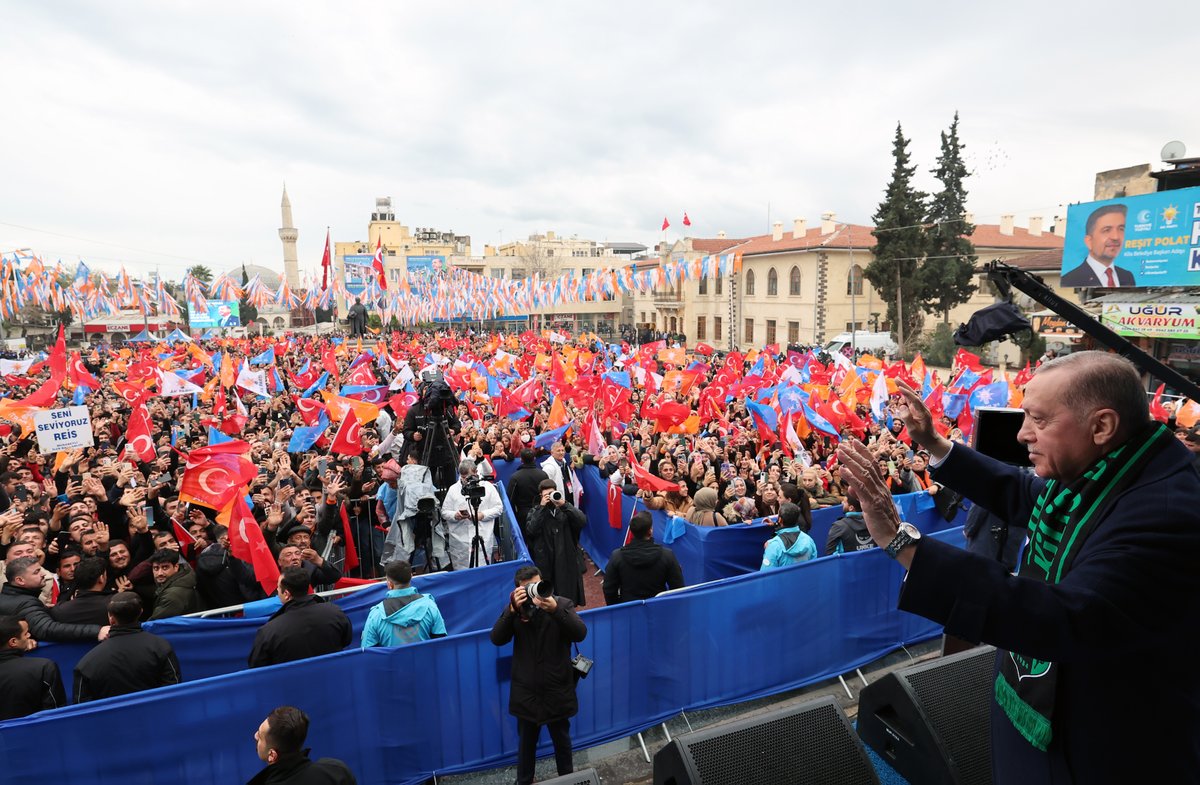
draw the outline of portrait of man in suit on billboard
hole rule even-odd
[[[1110,204],[1097,209],[1090,214],[1086,222],[1084,242],[1088,250],[1088,255],[1082,264],[1063,275],[1061,282],[1063,287],[1136,287],[1135,277],[1132,271],[1116,266],[1115,261],[1123,249],[1127,209],[1123,204]]]

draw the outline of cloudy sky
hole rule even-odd
[[[940,132],[958,111],[971,167],[970,204],[978,222],[997,222],[1000,213],[1053,216],[1065,202],[1090,200],[1096,171],[1157,161],[1162,143],[1179,138],[1200,154],[1200,119],[1186,86],[1194,65],[1159,36],[1195,24],[1193,3],[1169,0],[1150,7],[1099,0],[1083,15],[1066,4],[1017,2],[978,8],[951,2],[808,4],[737,2],[314,2],[6,2],[0,10],[0,88],[7,110],[0,126],[0,252],[28,247],[53,260],[176,277],[193,262],[224,271],[246,261],[281,269],[279,201],[285,180],[294,205],[302,270],[316,270],[328,225],[335,241],[361,239],[376,196],[390,196],[402,223],[471,235],[474,249],[549,229],[599,240],[657,242],[664,214],[674,237],[687,210],[695,236],[741,236],[769,231],[768,218],[785,221],[835,211],[839,220],[868,223],[890,174],[892,134],[900,121],[928,189]]]

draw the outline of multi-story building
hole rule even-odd
[[[377,245],[382,247],[385,276],[389,284],[398,283],[407,272],[443,268],[451,257],[469,257],[471,253],[471,237],[429,228],[418,228],[412,231],[396,219],[390,197],[376,198],[376,204],[367,228],[367,238],[363,241],[339,241],[334,244],[334,273],[352,296],[362,291]],[[338,296],[339,313],[345,314],[348,307],[344,297]]]
[[[652,329],[685,335],[689,341],[706,341],[722,347],[748,348],[773,343],[820,344],[849,329],[888,330],[886,302],[863,277],[875,244],[872,227],[838,222],[833,214],[824,215],[819,225],[809,229],[804,219],[796,219],[791,233],[784,233],[782,223],[775,223],[773,233],[739,240],[719,236],[713,239],[687,238],[660,248],[661,258],[687,261],[707,255],[738,254],[741,259],[740,271],[705,280],[689,280],[635,296],[633,305],[635,321]],[[1042,218],[1031,218],[1027,228],[1015,227],[1012,216],[1002,216],[1000,224],[978,224],[971,236],[980,263],[996,259],[1012,262],[1034,254],[1044,256],[1062,252],[1061,220],[1049,231],[1044,231]],[[953,325],[966,320],[974,311],[994,301],[994,293],[981,274],[977,279],[979,289],[970,301],[952,310],[947,318]],[[1057,287],[1057,271],[1044,276],[1062,295],[1077,301],[1074,292]],[[927,314],[927,327],[942,318],[942,314]],[[639,271],[660,262],[638,263]]]
[[[644,246],[632,243],[601,243],[572,236],[562,237],[552,230],[542,234],[531,235],[526,240],[507,243],[494,248],[486,247],[480,273],[498,278],[551,280],[564,276],[578,280],[602,268],[616,268],[628,265],[630,256],[646,250]],[[530,323],[535,326],[559,325],[574,330],[616,330],[619,324],[629,324],[632,320],[631,299],[618,293],[610,299],[565,304],[530,314]]]

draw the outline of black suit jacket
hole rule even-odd
[[[1086,287],[1106,287],[1107,283],[1100,280],[1085,260],[1082,264],[1066,273],[1061,280],[1062,286],[1066,286],[1079,288]],[[1112,269],[1116,272],[1118,287],[1129,287],[1136,286],[1135,276],[1132,271],[1114,265]]]
[[[1200,767],[1200,675],[1192,662],[1200,641],[1200,486],[1189,451],[1175,440],[1152,458],[1138,479],[1116,499],[1084,543],[1070,570],[1058,585],[1011,577],[998,562],[925,537],[917,547],[898,607],[945,624],[947,633],[973,641],[982,641],[1059,664],[1053,740],[1047,753],[1040,753],[1020,736],[993,699],[991,704],[993,773],[996,782],[1045,783],[1124,783],[1144,779],[1145,750],[1153,749],[1159,782],[1193,782]],[[934,476],[1016,527],[1025,524],[1045,481],[957,444]],[[1171,690],[1148,689],[1146,678],[1171,673]]]

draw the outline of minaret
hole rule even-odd
[[[283,247],[284,274],[289,287],[294,291],[300,289],[300,280],[296,244],[298,236],[298,231],[293,224],[292,209],[285,186],[283,191],[282,202],[282,226],[278,231]]]

